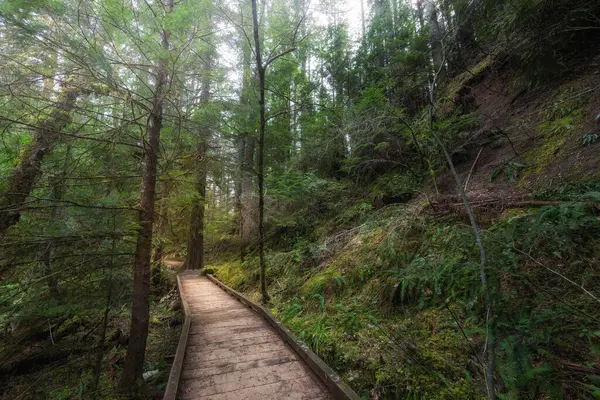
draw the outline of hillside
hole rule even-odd
[[[368,185],[356,186],[346,181],[309,181],[303,198],[271,218],[273,237],[267,259],[269,288],[273,301],[270,308],[358,391],[368,398],[485,398],[482,366],[486,337],[485,312],[478,280],[478,254],[456,184],[448,171],[438,173],[434,185],[425,179],[422,184],[406,173],[387,173]],[[474,77],[457,76],[448,86],[460,85],[460,96],[443,100],[461,104],[468,100],[469,125],[457,132],[456,166],[481,226],[497,297],[495,321],[497,325],[498,377],[507,398],[594,398],[599,392],[595,385],[600,366],[598,325],[600,253],[598,206],[600,188],[598,100],[593,91],[600,85],[599,58],[588,60],[574,73],[559,81],[531,91],[519,86],[521,77],[498,61]],[[242,263],[236,255],[219,254],[210,260],[208,269],[223,281],[258,298],[258,260],[252,255]],[[445,113],[457,119],[455,107]]]

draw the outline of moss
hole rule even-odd
[[[61,336],[67,333],[76,329],[84,323],[84,322],[80,316],[76,315],[67,320],[62,324],[60,326],[56,334],[60,336]]]
[[[239,261],[234,261],[230,262],[226,262],[222,264],[218,264],[210,266],[214,271],[219,280],[223,281],[226,284],[238,290],[242,289],[248,281],[248,271],[244,269],[242,263]]]
[[[326,296],[339,293],[342,291],[345,284],[345,279],[342,273],[332,264],[330,267],[309,279],[300,289],[300,294],[305,296],[320,295]]]
[[[528,178],[532,172],[538,174],[540,173],[549,166],[551,161],[556,159],[556,158],[567,138],[558,136],[554,136],[545,140],[543,144],[540,148],[534,149],[526,153],[524,157],[528,165],[533,166],[523,174],[523,179]]]
[[[450,81],[447,86],[445,91],[446,97],[452,99],[456,98],[461,90],[466,86],[468,86],[478,79],[478,78],[492,66],[494,61],[494,56],[489,55],[473,67],[470,71],[466,71],[460,74]]]
[[[444,94],[441,98],[440,108],[442,116],[448,116],[453,112],[457,98],[460,96],[462,91],[475,84],[483,78],[485,74],[493,65],[495,60],[495,56],[489,55],[474,66],[468,71],[466,71],[457,76],[448,83],[445,89]]]
[[[569,86],[565,86],[557,91],[557,94],[548,102],[541,105],[540,113],[543,117],[541,122],[537,126],[536,131],[539,137],[544,140],[543,144],[538,148],[532,149],[525,154],[524,158],[531,167],[523,174],[523,178],[529,177],[532,173],[539,174],[543,172],[550,164],[560,156],[561,151],[572,133],[582,131],[584,122],[586,101],[581,96],[577,96],[574,89]]]

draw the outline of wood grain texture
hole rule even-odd
[[[261,316],[228,294],[207,278],[199,277],[197,270],[179,274],[182,298],[186,300],[190,313],[190,324],[184,361],[180,373],[177,398],[182,400],[195,399],[211,399],[215,400],[234,399],[262,400],[277,399],[331,399],[328,391],[319,379],[298,355]]]

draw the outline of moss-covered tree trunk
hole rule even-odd
[[[61,132],[71,121],[71,112],[75,106],[76,100],[79,92],[78,88],[72,85],[72,80],[68,77],[66,85],[61,91],[57,100],[55,110],[45,119],[40,121],[33,134],[32,142],[26,147],[17,165],[12,171],[8,179],[7,189],[5,193],[0,194],[0,235],[4,234],[8,228],[17,224],[20,219],[22,210],[31,194],[37,181],[41,175],[43,159],[52,152],[53,147],[58,140]]]

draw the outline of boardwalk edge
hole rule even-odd
[[[179,294],[181,300],[184,313],[184,322],[174,360],[171,369],[163,400],[176,400],[180,378],[184,360],[191,320],[191,315],[188,303],[183,294],[182,285],[180,275],[177,275],[177,283]]]
[[[339,375],[304,344],[278,319],[267,309],[253,302],[242,294],[238,292],[221,282],[209,273],[206,277],[219,286],[239,301],[247,306],[262,316],[280,335],[284,340],[309,366],[312,370],[322,381],[336,400],[360,400],[360,397],[346,384],[340,379]]]

